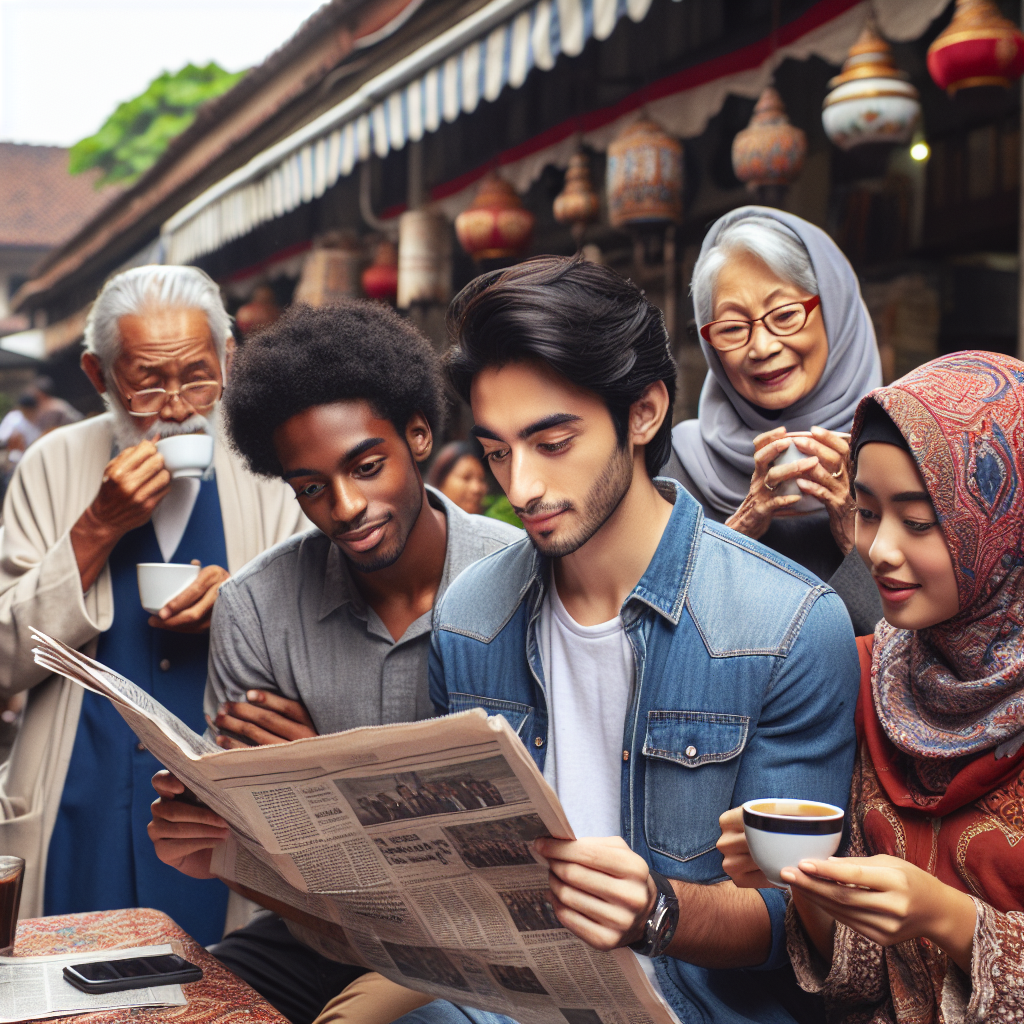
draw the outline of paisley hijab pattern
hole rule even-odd
[[[874,391],[862,402],[854,424],[855,442],[869,402],[878,402],[907,440],[931,500],[952,560],[959,596],[959,614],[938,625],[915,631],[899,629],[882,620],[876,629],[872,663],[873,706],[891,742],[913,761],[911,775],[925,804],[972,758],[1020,734],[1024,724],[1024,362],[991,352],[961,352],[931,361],[891,385]]]

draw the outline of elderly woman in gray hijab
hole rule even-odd
[[[709,368],[699,401],[698,418],[680,423],[673,429],[673,454],[662,472],[679,480],[702,505],[706,515],[766,544],[827,581],[843,597],[857,633],[871,633],[882,614],[876,588],[853,547],[853,504],[850,493],[848,431],[860,398],[883,382],[874,330],[850,264],[825,232],[798,217],[773,209],[748,205],[720,218],[707,234],[692,276],[692,294],[701,343]]]

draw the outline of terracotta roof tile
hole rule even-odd
[[[60,147],[0,143],[0,245],[35,246],[54,246],[70,238],[86,221],[120,192],[119,188],[107,188],[98,193],[93,187],[95,171],[72,177],[67,171],[68,150]]]

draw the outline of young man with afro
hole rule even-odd
[[[383,305],[355,300],[326,308],[293,307],[277,323],[250,339],[235,357],[224,406],[230,440],[254,472],[288,481],[304,514],[317,528],[276,546],[250,563],[221,587],[212,624],[206,710],[222,746],[273,743],[359,727],[418,720],[432,716],[427,667],[433,605],[470,563],[522,537],[522,532],[499,521],[466,514],[437,491],[424,485],[419,466],[429,457],[444,416],[443,380],[436,351],[411,324]],[[227,936],[212,951],[296,1024],[306,1024],[363,969],[335,964],[294,940],[281,918],[264,911],[250,925]],[[160,798],[154,804],[150,833],[160,859],[194,878],[210,877],[211,849],[226,837],[225,823],[210,810],[174,800],[183,786],[165,771],[153,779]],[[374,974],[362,983],[377,986],[367,998],[380,1013],[390,996],[417,997]]]

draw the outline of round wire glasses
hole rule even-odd
[[[820,305],[820,296],[813,296],[810,300],[790,302],[770,310],[761,317],[754,320],[728,319],[714,321],[699,328],[701,336],[718,351],[728,351],[745,346],[749,341],[755,324],[761,322],[769,333],[779,337],[791,336],[803,329],[811,312]]]
[[[223,386],[216,381],[203,380],[185,384],[175,391],[168,391],[162,388],[149,388],[132,393],[127,400],[129,416],[146,417],[157,415],[171,398],[178,397],[200,413],[214,404],[220,396]]]

